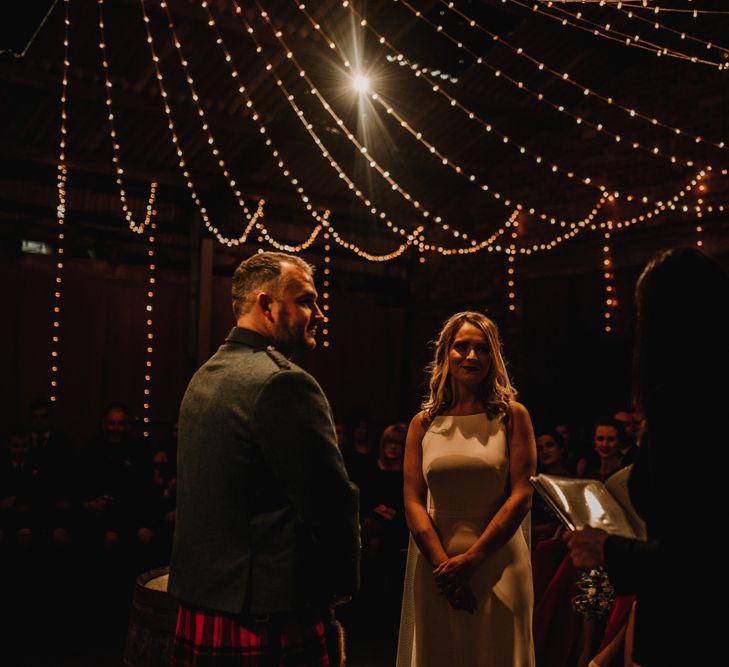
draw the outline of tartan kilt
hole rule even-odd
[[[327,652],[326,634],[327,616],[310,611],[273,614],[268,618],[251,617],[247,618],[204,609],[194,608],[181,604],[178,613],[171,667],[330,667],[331,663]]]

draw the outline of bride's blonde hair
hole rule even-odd
[[[425,419],[430,420],[447,410],[452,405],[453,393],[448,371],[449,365],[449,353],[456,335],[463,324],[468,323],[480,329],[484,334],[489,347],[490,365],[488,374],[484,381],[482,398],[486,412],[490,419],[507,415],[509,402],[515,400],[517,393],[509,378],[501,350],[501,343],[496,324],[482,313],[471,311],[464,311],[452,315],[443,325],[436,342],[434,360],[425,368],[429,375],[429,393],[421,405]]]

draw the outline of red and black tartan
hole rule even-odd
[[[325,631],[325,616],[311,612],[303,613],[276,614],[267,619],[243,619],[237,616],[180,605],[177,622],[172,667],[330,667],[330,662],[327,650]]]

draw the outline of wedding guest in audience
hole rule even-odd
[[[344,451],[344,460],[350,478],[361,490],[369,486],[369,479],[374,472],[377,456],[373,446],[373,441],[370,423],[366,419],[361,419],[356,422],[352,432],[352,442],[348,444]]]
[[[39,472],[32,464],[31,455],[31,443],[29,434],[23,428],[13,428],[7,438],[0,456],[0,530],[9,549],[28,550],[37,539],[37,530],[40,520],[39,515],[42,511]]]
[[[597,465],[588,466],[584,476],[604,481],[623,466],[622,453],[626,440],[625,431],[622,423],[611,418],[605,418],[596,420],[593,437],[594,447],[598,460]]]
[[[407,426],[401,422],[385,427],[380,439],[379,455],[375,468],[371,475],[369,488],[362,495],[363,528],[365,547],[371,553],[381,551],[398,551],[407,546],[408,529],[405,522],[403,498],[403,457]]]
[[[77,454],[71,438],[55,426],[54,411],[52,401],[40,398],[31,402],[29,408],[29,416],[32,464],[42,476],[45,506],[44,523],[50,532],[50,536],[54,544],[60,547],[68,544],[73,523],[73,501],[74,487],[73,480]]]
[[[374,625],[382,632],[394,637],[398,624],[405,559],[404,550],[407,546],[408,532],[405,520],[403,496],[403,458],[407,427],[403,422],[387,425],[380,438],[378,460],[369,478],[367,488],[363,490],[362,499],[363,581],[362,594],[364,606],[369,612],[369,623]]]
[[[144,544],[151,542],[153,535],[149,525],[155,523],[150,514],[150,501],[152,494],[151,450],[141,441],[133,436],[128,410],[122,403],[111,403],[102,417],[100,433],[88,443],[81,453],[79,464],[78,484],[82,529],[85,537],[95,544],[101,544],[107,552],[119,547],[121,540],[126,537]]]
[[[569,453],[561,436],[555,430],[538,436],[536,440],[537,452],[537,472],[550,475],[571,477],[575,474],[569,467]],[[531,519],[532,527],[531,534],[533,547],[541,540],[552,538],[561,527],[559,520],[547,507],[544,501],[539,494],[534,494],[531,512]]]
[[[627,466],[635,462],[637,441],[637,433],[638,425],[634,414],[629,411],[622,410],[617,412],[613,415],[613,419],[623,425],[625,436],[625,442],[620,451],[622,464]]]

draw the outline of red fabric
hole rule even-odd
[[[274,615],[269,619],[243,619],[231,615],[179,605],[172,667],[330,667],[326,644],[324,616],[312,613],[295,613]]]
[[[538,542],[535,547],[532,553],[533,587],[534,585],[534,603],[535,607],[539,605],[555,574],[567,553],[567,549],[565,544],[562,540],[554,539],[546,539]]]
[[[534,611],[533,627],[536,661],[540,667],[563,667],[567,665],[581,631],[582,617],[572,609],[571,599],[577,594],[575,584],[579,576],[579,571],[575,569],[567,555],[562,561],[540,600],[535,606]]]

